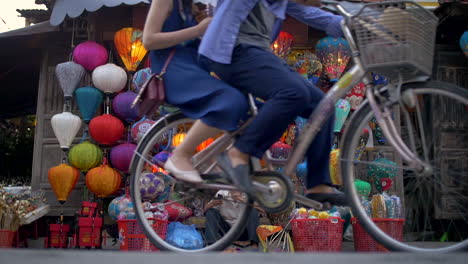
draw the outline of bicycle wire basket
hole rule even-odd
[[[415,2],[409,1],[388,1],[384,2],[367,4],[355,15],[350,20],[349,26],[354,33],[364,68],[368,71],[385,76],[390,79],[398,80],[400,73],[403,81],[411,79],[417,76],[429,76],[432,72],[433,59],[435,44],[436,31],[438,20],[436,16]]]

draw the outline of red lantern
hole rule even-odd
[[[109,114],[105,114],[100,116],[99,116],[92,119],[89,125],[89,129],[91,137],[98,142],[103,145],[111,145],[117,141],[122,138],[124,131],[124,126],[121,120]]]
[[[275,41],[271,46],[271,48],[276,55],[282,58],[286,57],[291,51],[293,40],[294,39],[292,35],[286,32],[282,31],[281,30],[278,37]]]
[[[196,151],[199,152],[206,148],[207,147],[212,143],[214,142],[214,139],[212,138],[210,138],[204,141],[198,146],[197,145]]]
[[[121,176],[119,172],[108,165],[104,164],[96,168],[91,169],[86,175],[86,185],[90,191],[96,194],[99,198],[105,197],[114,193],[119,189],[121,182]]]
[[[75,186],[78,180],[80,172],[75,168],[65,164],[61,164],[57,166],[52,168],[48,172],[48,176],[49,182],[58,200],[61,204],[65,203],[70,193]]]
[[[351,108],[351,110],[356,110],[359,106],[363,100],[365,95],[365,87],[364,83],[360,83],[353,87],[352,90],[346,95],[345,99],[350,102]]]
[[[288,159],[290,153],[292,149],[292,148],[290,145],[282,143],[281,141],[276,141],[278,142],[274,143],[270,149],[272,157],[272,158],[279,159]]]

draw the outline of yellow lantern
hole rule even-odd
[[[173,137],[172,144],[175,148],[176,147],[182,143],[186,135],[186,133],[179,133],[177,134]]]
[[[144,58],[147,52],[143,45],[142,40],[142,31],[138,29],[132,28],[123,28],[116,32],[114,36],[114,44],[119,55],[127,70],[131,72],[135,72],[141,62]]]
[[[90,191],[91,191],[101,198],[112,194],[117,191],[120,186],[121,182],[121,176],[119,172],[108,165],[104,164],[100,166],[92,169],[86,174],[86,185]]]
[[[212,143],[214,142],[214,139],[212,138],[210,138],[204,141],[196,148],[197,152],[199,152],[206,148],[207,147]]]
[[[339,153],[340,153],[339,149],[335,149],[330,152],[330,165],[329,163],[330,169],[330,174],[331,180],[334,185],[342,185],[342,179],[340,173],[340,168],[339,161],[340,163],[339,157]]]
[[[65,203],[70,193],[75,186],[78,180],[80,172],[75,168],[65,164],[61,164],[48,170],[48,179],[51,186],[58,200],[61,204]]]

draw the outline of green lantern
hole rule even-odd
[[[398,168],[396,163],[385,158],[380,155],[373,161],[373,163],[368,166],[368,177],[372,179],[375,185],[376,189],[380,192],[386,191],[391,187],[393,179],[395,178],[398,172]]]
[[[100,148],[94,144],[87,141],[79,144],[72,147],[68,154],[68,158],[71,165],[76,168],[83,171],[87,171],[101,164],[102,160],[103,154]]]
[[[371,190],[371,184],[365,181],[363,181],[358,179],[354,181],[354,182],[357,192],[358,193],[360,197],[369,197]]]

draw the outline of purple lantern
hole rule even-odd
[[[110,155],[110,159],[113,166],[114,167],[123,172],[127,173],[129,169],[130,163],[137,146],[135,144],[125,143],[112,148]]]
[[[117,95],[113,100],[112,106],[115,113],[119,118],[128,122],[132,122],[136,120],[138,117],[138,111],[137,107],[132,108],[131,106],[133,102],[137,95],[136,93],[130,91],[126,91]]]
[[[163,178],[155,174],[149,173],[143,173],[140,177],[140,192],[143,200],[152,200],[157,199],[158,195],[162,194],[165,189],[165,186]]]
[[[153,155],[152,162],[152,163],[160,165],[163,165],[167,160],[171,155],[172,157],[172,153],[171,153],[167,151],[164,151],[160,152],[154,156]]]
[[[77,63],[81,65],[89,71],[93,71],[97,67],[103,65],[107,62],[108,58],[108,53],[105,47],[93,41],[87,41],[80,44],[74,49],[73,54],[73,60]]]

